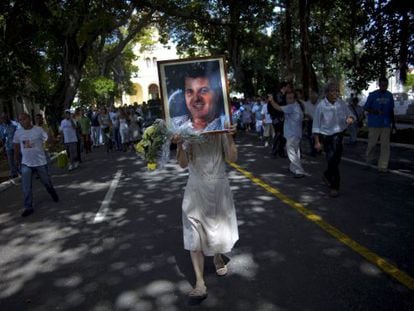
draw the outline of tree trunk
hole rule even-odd
[[[240,9],[238,1],[234,1],[230,3],[229,12],[230,10],[230,24],[228,28],[228,50],[230,59],[229,60],[231,64],[234,71],[234,79],[237,86],[242,86],[244,81],[244,75],[241,64],[241,47],[239,41],[239,30]]]
[[[405,84],[407,78],[408,64],[407,66],[408,60],[408,50],[409,32],[409,28],[410,26],[408,13],[405,9],[401,11],[402,17],[401,25],[400,40],[399,63],[399,78],[402,83]]]
[[[383,8],[381,5],[381,1],[379,1],[378,4],[377,20],[378,26],[379,46],[380,53],[379,58],[379,72],[381,77],[386,77],[387,75],[387,66],[386,62],[385,45],[384,27],[383,16],[382,17],[383,12]]]
[[[292,40],[292,0],[285,0],[285,20],[284,24],[282,37],[283,41],[282,46],[283,50],[282,52],[284,63],[284,73],[283,80],[290,82],[292,82],[294,77],[293,68],[293,63]]]
[[[103,56],[100,72],[102,76],[108,76],[110,69],[113,63],[119,55],[123,52],[125,48],[137,35],[143,28],[148,26],[151,23],[154,12],[153,9],[146,14],[141,17],[139,22],[138,22],[128,29],[128,33],[126,37],[122,38],[117,45],[110,50],[107,54]],[[103,47],[99,50],[100,54],[103,50],[104,45],[102,43],[101,47]]]
[[[231,56],[230,61],[232,65],[234,72],[234,78],[237,86],[239,86],[243,85],[244,79],[244,75],[241,64],[241,60],[240,45],[237,38],[234,38],[230,40],[229,45],[229,51]]]
[[[316,92],[319,93],[319,87],[316,73],[314,68],[312,64],[310,64],[310,88]]]
[[[70,37],[66,37],[64,41],[64,51],[63,72],[55,90],[51,97],[49,108],[52,120],[52,126],[57,127],[62,116],[64,110],[70,108],[76,95],[77,91],[82,75],[82,70],[87,58],[87,47],[80,48],[77,43],[76,37],[72,36]]]
[[[302,85],[305,98],[307,99],[309,94],[310,80],[311,80],[310,67],[311,66],[310,61],[309,38],[308,34],[309,16],[309,0],[299,0],[299,17],[300,25],[301,47],[301,52],[302,74]]]

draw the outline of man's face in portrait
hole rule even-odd
[[[193,78],[187,77],[185,80],[185,99],[187,108],[191,115],[193,120],[202,120],[209,123],[213,117],[213,108],[215,96],[214,92],[211,88],[208,78],[204,77],[199,77]]]

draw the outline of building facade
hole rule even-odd
[[[133,63],[138,67],[138,71],[131,80],[136,92],[134,95],[123,94],[122,99],[122,104],[131,105],[135,103],[142,104],[142,103],[152,99],[160,99],[160,89],[157,65],[157,61],[175,59],[180,58],[177,54],[175,46],[171,43],[167,45],[159,44],[159,36],[157,31],[155,28],[152,39],[156,43],[148,49],[144,51],[140,52],[141,46],[137,44],[133,49],[138,58],[139,59]]]

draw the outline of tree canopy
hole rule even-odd
[[[318,85],[332,78],[348,82],[349,86],[358,92],[366,88],[369,82],[376,79],[381,75],[389,75],[391,71],[398,70],[402,82],[404,82],[409,64],[413,65],[414,47],[413,43],[414,35],[409,31],[414,25],[413,8],[405,2],[394,0],[364,0],[342,1],[312,0],[280,0],[244,1],[229,0],[215,1],[156,1],[151,1],[153,7],[168,17],[164,29],[177,44],[179,53],[191,56],[213,54],[223,54],[228,58],[233,88],[251,95],[276,87],[278,82],[283,80],[292,81],[306,89],[310,87],[318,90]]]
[[[306,93],[308,88],[318,89],[320,84],[332,78],[348,82],[349,87],[358,92],[367,87],[367,83],[382,75],[388,75],[396,70],[401,81],[406,82],[408,68],[414,64],[414,12],[408,1],[388,0],[354,0],[350,1],[306,0],[207,0],[82,0],[74,1],[52,0],[7,0],[0,3],[0,97],[4,99],[19,96],[27,96],[42,104],[55,122],[59,119],[62,111],[71,105],[76,95],[85,102],[96,100],[109,103],[117,96],[131,90],[130,77],[137,69],[132,64],[134,57],[132,47],[137,40],[147,40],[145,33],[149,27],[158,26],[163,41],[174,40],[179,53],[184,56],[215,55],[225,55],[228,62],[229,76],[232,89],[250,95],[263,94],[276,89],[281,81],[288,80],[304,88]]]

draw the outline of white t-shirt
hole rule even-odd
[[[20,144],[20,148],[22,156],[22,164],[30,167],[34,167],[46,165],[47,161],[46,156],[44,150],[44,142],[48,139],[48,135],[42,128],[37,126],[33,126],[30,130],[26,130],[22,128],[17,130],[14,135],[13,143]]]
[[[64,143],[71,143],[76,142],[78,141],[76,133],[76,129],[74,128],[72,124],[75,124],[75,122],[71,120],[63,119],[61,122],[60,129],[63,133],[64,139]]]

